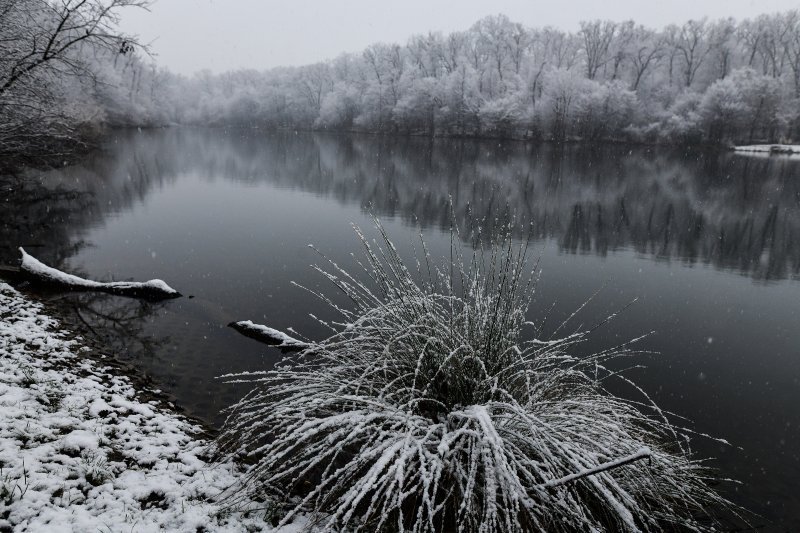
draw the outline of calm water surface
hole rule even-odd
[[[218,425],[221,411],[243,392],[216,379],[222,373],[268,368],[281,358],[280,352],[240,336],[225,324],[247,318],[282,329],[291,327],[312,338],[324,334],[308,315],[328,316],[313,297],[290,283],[326,287],[308,266],[319,259],[306,245],[311,243],[342,265],[350,265],[357,245],[350,223],[370,228],[370,211],[379,216],[400,249],[407,253],[421,228],[435,256],[447,257],[451,218],[463,229],[475,218],[492,228],[509,211],[517,216],[516,235],[522,240],[532,231],[533,258],[540,258],[543,272],[531,318],[540,320],[553,304],[550,331],[599,288],[603,290],[577,317],[574,326],[593,324],[638,297],[637,303],[597,333],[584,349],[600,348],[653,331],[638,347],[659,353],[641,355],[630,375],[664,408],[688,418],[695,430],[727,439],[732,447],[696,438],[694,449],[741,486],[727,485],[732,498],[763,516],[753,522],[770,530],[800,530],[800,164],[794,159],[746,157],[727,153],[685,153],[662,148],[650,149],[533,146],[517,143],[229,132],[209,130],[119,132],[103,151],[77,165],[50,172],[32,172],[26,181],[0,190],[0,263],[16,262],[16,245],[62,269],[105,280],[163,278],[188,297],[158,304],[102,295],[69,296],[74,308],[117,353],[177,398],[189,412]]]

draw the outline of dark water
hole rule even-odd
[[[378,215],[400,248],[407,251],[420,227],[435,256],[448,254],[450,220],[465,228],[473,218],[490,228],[511,211],[517,216],[516,234],[522,239],[532,231],[535,257],[541,257],[543,273],[531,318],[539,318],[554,303],[552,328],[602,286],[602,292],[578,315],[575,325],[594,323],[638,297],[636,304],[595,335],[588,350],[654,331],[639,347],[660,353],[640,356],[644,368],[629,373],[662,407],[691,419],[693,429],[727,439],[732,447],[697,438],[694,448],[741,486],[726,485],[736,501],[763,515],[752,522],[776,530],[800,530],[800,164],[799,160],[651,149],[532,146],[520,143],[408,139],[176,130],[119,133],[104,151],[79,164],[56,171],[30,173],[23,183],[0,185],[0,263],[16,262],[16,245],[57,267],[99,279],[163,278],[188,297],[157,305],[103,295],[71,296],[76,311],[123,359],[130,360],[195,415],[219,424],[219,411],[243,392],[214,379],[223,373],[267,368],[280,359],[280,353],[241,336],[224,325],[233,320],[250,319],[282,329],[292,327],[312,338],[323,334],[308,313],[326,316],[316,299],[289,283],[325,286],[308,266],[318,259],[306,245],[312,243],[342,265],[351,265],[357,244],[349,223],[370,227],[369,210]]]

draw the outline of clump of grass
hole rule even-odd
[[[32,386],[39,381],[37,374],[37,369],[31,365],[21,363],[18,367],[21,375],[20,382],[22,386],[27,388]]]
[[[112,473],[108,463],[107,459],[103,453],[93,450],[83,450],[80,455],[81,463],[81,469],[85,479],[91,485],[96,487],[101,485],[112,478]]]
[[[51,380],[49,380],[42,383],[41,388],[41,394],[36,398],[49,412],[53,413],[57,412],[61,408],[66,397],[66,392],[62,385]]]
[[[331,336],[290,357],[273,371],[232,376],[232,381],[252,383],[254,389],[231,409],[218,443],[223,456],[249,458],[253,463],[243,483],[231,489],[231,506],[254,493],[268,494],[285,506],[284,524],[299,512],[313,512],[319,526],[329,529],[409,531],[636,531],[681,527],[701,531],[713,528],[703,509],[727,503],[709,487],[706,470],[689,455],[682,433],[648,400],[632,402],[611,395],[603,388],[607,360],[632,354],[628,344],[588,356],[572,355],[588,333],[579,331],[556,339],[540,340],[538,330],[524,319],[535,287],[535,275],[526,269],[526,245],[514,246],[509,231],[486,251],[476,251],[465,257],[453,235],[450,260],[440,267],[432,263],[423,240],[423,259],[409,269],[378,222],[381,242],[371,242],[356,228],[366,256],[364,283],[330,261],[326,269],[316,267],[353,304],[344,309],[322,294],[317,295],[342,316]]]
[[[15,476],[10,472],[4,472],[2,467],[0,467],[0,502],[4,507],[8,507],[13,504],[15,500],[21,500],[25,495],[29,487],[28,473],[23,460],[22,468],[22,472]]]

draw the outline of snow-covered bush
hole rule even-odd
[[[658,128],[662,140],[668,142],[683,143],[688,144],[702,142],[702,118],[699,111],[702,95],[690,90],[686,90],[678,95],[670,107],[660,117]]]
[[[493,99],[488,99],[483,102],[478,113],[480,122],[484,132],[492,135],[507,136],[512,135],[520,121],[522,106],[516,94]]]
[[[713,83],[703,95],[699,109],[710,140],[719,142],[726,141],[752,142],[758,139],[779,138],[778,131],[782,130],[780,116],[785,95],[780,81],[770,76],[761,75],[749,68],[735,69],[728,77]]]
[[[587,338],[585,331],[545,340],[525,317],[535,283],[526,268],[525,246],[514,246],[508,233],[488,250],[464,254],[458,244],[451,247],[452,257],[440,268],[426,253],[409,269],[378,223],[382,242],[371,242],[356,228],[367,258],[364,283],[333,263],[318,270],[353,303],[345,310],[322,294],[318,296],[342,315],[342,325],[330,324],[335,333],[268,372],[231,376],[234,381],[254,384],[254,389],[231,410],[218,442],[222,455],[248,458],[253,462],[245,482],[232,488],[231,505],[255,492],[284,503],[286,522],[298,511],[317,512],[317,525],[331,530],[400,531],[622,531],[655,530],[679,526],[705,531],[712,523],[698,520],[707,508],[726,502],[707,486],[706,470],[690,457],[682,433],[647,398],[639,403],[613,397],[601,384],[613,375],[603,364],[611,358],[633,355],[627,344],[589,356],[574,356],[574,347]]]
[[[395,122],[402,131],[413,133],[421,133],[434,134],[436,117],[440,99],[435,78],[426,77],[413,80],[403,97],[398,101],[393,110],[393,117]]]

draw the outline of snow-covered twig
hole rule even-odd
[[[249,320],[245,321],[232,322],[227,325],[246,336],[250,337],[259,341],[279,348],[286,351],[301,351],[310,347],[309,343],[294,338],[283,332],[260,324],[256,324]]]
[[[69,290],[84,291],[100,291],[120,295],[159,299],[180,298],[180,293],[158,278],[144,282],[99,282],[68,274],[44,264],[27,253],[21,246],[19,250],[22,256],[21,271],[27,277],[41,283],[55,285]]]
[[[624,466],[633,462],[650,457],[651,453],[649,449],[644,448],[636,452],[627,456],[611,461],[603,463],[595,467],[586,469],[563,477],[559,479],[548,481],[543,485],[547,487],[554,487],[568,483],[592,475]]]

